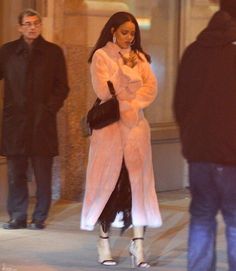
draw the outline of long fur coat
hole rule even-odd
[[[133,68],[124,65],[119,52],[125,55],[129,53],[129,49],[121,49],[115,44],[109,42],[102,48],[97,50],[93,56],[91,67],[91,74],[93,87],[96,94],[101,100],[106,100],[111,97],[106,81],[108,80],[112,81],[118,97],[121,117],[120,121],[99,130],[94,130],[90,139],[89,159],[87,169],[86,186],[81,218],[81,229],[88,230],[93,230],[96,223],[111,194],[114,189],[118,179],[121,168],[123,157],[129,173],[132,197],[132,222],[133,226],[140,226],[159,227],[162,223],[155,188],[151,151],[150,134],[150,128],[148,123],[143,114],[143,109],[153,102],[157,93],[157,82],[148,62],[146,60],[143,54],[139,53],[138,64]]]

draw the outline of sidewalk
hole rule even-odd
[[[112,229],[111,238],[111,245],[114,258],[120,263],[116,266],[110,267],[103,266],[97,262],[97,253],[96,249],[97,231],[88,232],[79,230],[79,221],[80,217],[81,203],[75,202],[70,202],[60,201],[53,204],[48,221],[48,225],[46,229],[39,231],[34,231],[26,229],[20,230],[6,230],[2,229],[2,224],[9,219],[5,212],[0,213],[0,271],[90,271],[94,270],[98,271],[107,270],[135,270],[130,267],[130,260],[128,250],[129,241],[132,237],[132,229],[125,232],[123,236],[119,236],[119,231],[116,229]],[[177,191],[173,192],[163,192],[158,195],[164,224],[160,229],[148,229],[145,238],[145,251],[147,260],[152,265],[149,271],[182,271],[186,270],[186,254],[189,198],[187,191]],[[217,271],[227,271],[224,238],[224,232],[223,223],[220,224],[218,238],[218,267]]]

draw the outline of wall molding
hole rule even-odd
[[[174,122],[166,122],[164,123],[152,124],[151,127],[151,140],[153,144],[173,143],[180,142],[179,137],[179,130],[177,124]]]

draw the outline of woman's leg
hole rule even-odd
[[[109,231],[111,224],[115,221],[116,216],[119,212],[123,212],[124,226],[122,232],[130,226],[132,221],[131,218],[131,190],[129,180],[128,172],[125,165],[124,160],[123,161],[119,177],[116,186],[111,195],[100,216],[98,220],[100,224],[100,237],[98,242],[98,246],[99,262],[105,265],[116,265],[117,263],[113,259],[111,255],[109,241]]]
[[[130,248],[129,249],[132,259],[132,265],[134,266],[136,265],[137,267],[146,268],[150,267],[150,266],[146,261],[145,263],[144,256],[143,242],[144,238],[144,228],[143,226],[133,227],[133,238],[130,244]]]
[[[111,255],[109,240],[109,234],[108,232],[104,232],[101,225],[100,226],[100,233],[98,242],[97,246],[98,252],[99,261],[101,264],[110,266],[118,264],[117,263],[117,262],[113,260],[112,256]]]

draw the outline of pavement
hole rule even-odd
[[[79,227],[81,207],[81,203],[77,202],[70,202],[61,200],[53,202],[49,217],[47,221],[47,227],[43,230],[31,230],[27,229],[15,230],[6,230],[2,229],[2,224],[9,219],[5,210],[0,210],[0,271],[93,271],[112,270],[116,271],[121,270],[136,270],[131,265],[131,261],[128,251],[129,242],[132,237],[132,229],[127,230],[121,237],[119,230],[114,228],[111,231],[111,237],[110,239],[113,257],[118,261],[118,266],[107,267],[102,265],[97,262],[97,255],[96,244],[98,237],[98,227],[93,231],[81,231]],[[148,228],[145,237],[144,243],[146,259],[151,265],[149,271],[182,271],[186,270],[187,237],[189,217],[188,212],[189,198],[189,194],[187,190],[158,193],[159,202],[163,220],[163,226],[159,228],[155,229]],[[217,249],[218,259],[217,271],[227,271],[227,263],[224,234],[224,226],[221,216],[218,217],[219,221]],[[32,203],[29,212],[29,214],[32,210]],[[136,268],[138,271],[142,268]]]

